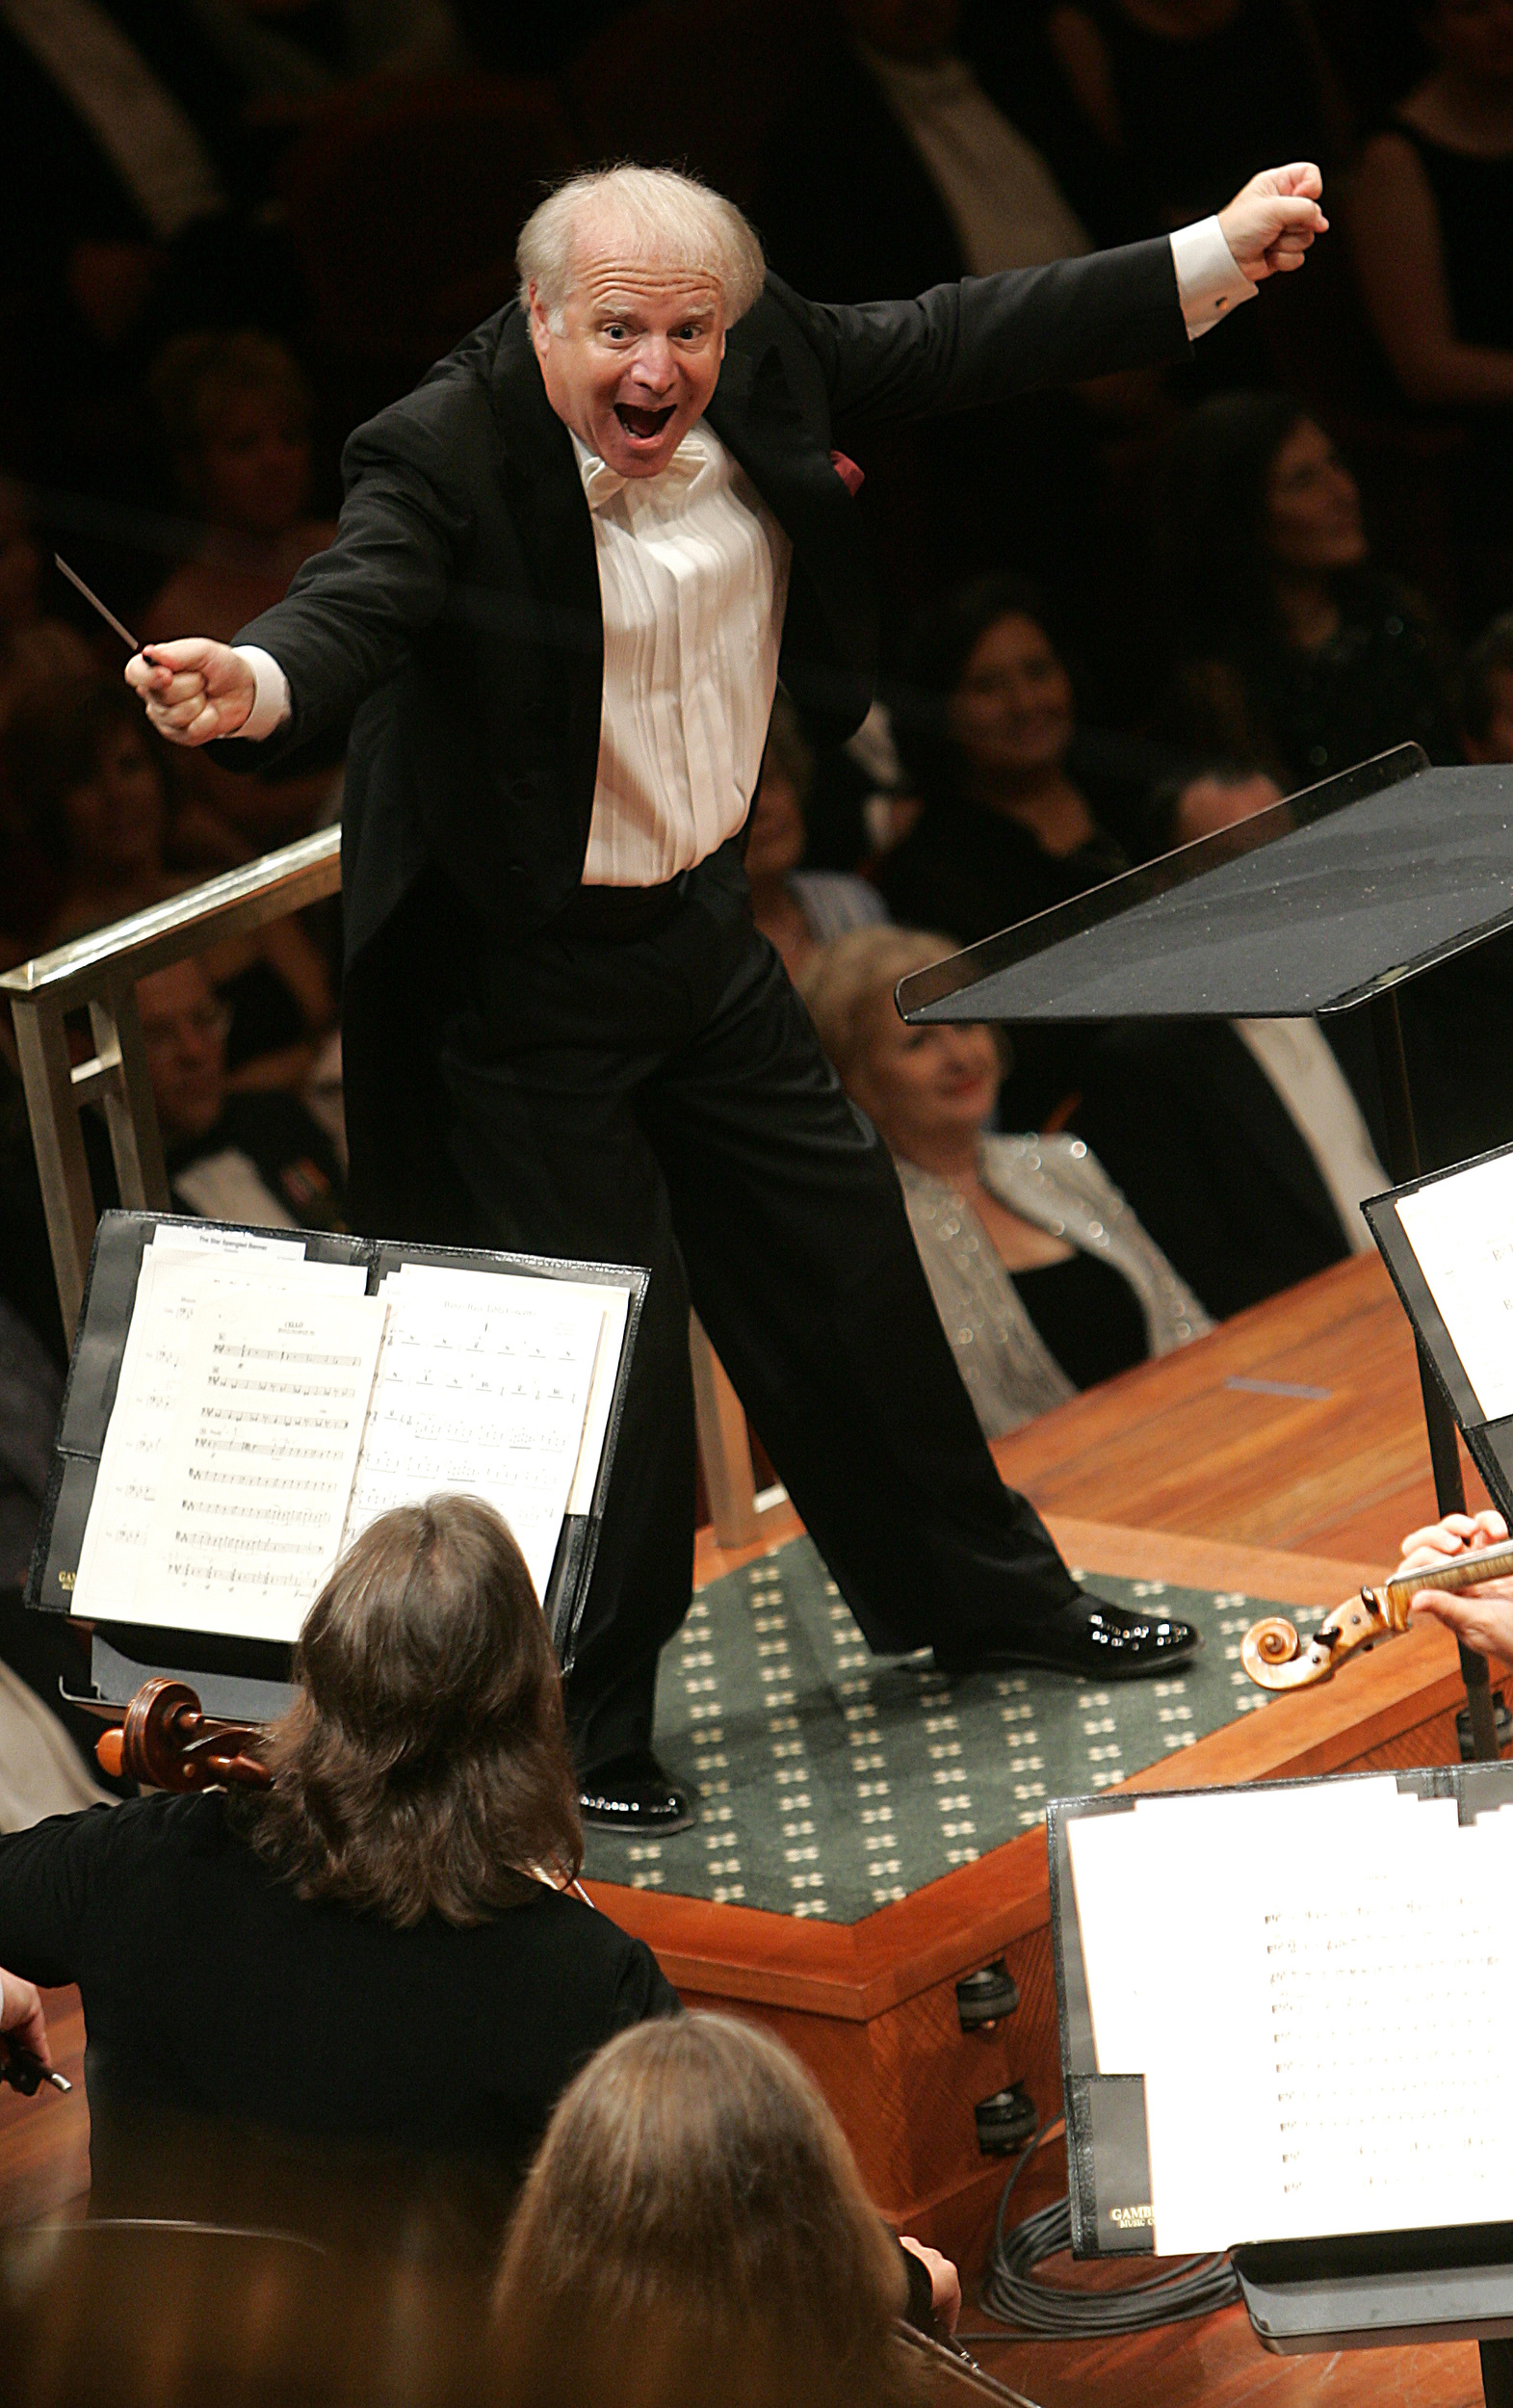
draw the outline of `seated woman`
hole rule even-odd
[[[896,1159],[926,1274],[982,1429],[992,1439],[1119,1371],[1184,1343],[1211,1326],[1205,1311],[1146,1234],[1083,1141],[1066,1137],[987,1134],[1004,1067],[992,1031],[980,1026],[907,1027],[899,1016],[892,993],[899,979],[943,957],[950,940],[915,930],[885,929],[848,934],[817,957],[799,986],[822,1043],[853,1100],[870,1115]]]
[[[717,2399],[728,2408],[898,2408],[932,2395],[895,2333],[900,2316],[930,2302],[947,2327],[954,2324],[960,2290],[951,2264],[911,2241],[913,2275],[866,2195],[847,2140],[809,2078],[775,2038],[753,2025],[715,2014],[620,2034],[580,2076],[559,2105],[512,2221],[495,2295],[502,2398],[520,2408],[681,2408]]]
[[[1366,307],[1404,399],[1422,408],[1455,413],[1466,446],[1451,472],[1461,575],[1478,589],[1465,597],[1476,615],[1505,602],[1513,522],[1513,476],[1507,461],[1513,425],[1513,299],[1504,266],[1513,230],[1513,24],[1505,8],[1465,0],[1430,0],[1415,13],[1434,58],[1433,66],[1364,144],[1348,189],[1348,220],[1356,269]]]
[[[566,1891],[581,1864],[582,1841],[557,1661],[522,1558],[501,1519],[479,1501],[454,1494],[384,1514],[348,1550],[307,1617],[295,1653],[296,1702],[269,1735],[270,1790],[143,1797],[48,1821],[0,1840],[0,1964],[25,1981],[79,1985],[86,2016],[94,2212],[211,2212],[211,2220],[371,2231],[386,2217],[406,2228],[430,2208],[464,2236],[493,2246],[513,2183],[568,2080],[622,2026],[676,2010],[677,2001],[647,1949]]]
[[[1216,397],[1195,409],[1171,449],[1161,533],[1168,602],[1174,625],[1175,678],[1166,732],[1188,747],[1253,761],[1291,793],[1412,740],[1441,763],[1460,758],[1449,697],[1449,659],[1422,602],[1371,562],[1356,483],[1322,429],[1285,395],[1255,393]]]

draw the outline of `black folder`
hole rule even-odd
[[[212,1226],[220,1232],[247,1225],[195,1223],[153,1212],[113,1211],[102,1216],[96,1233],[55,1444],[54,1460],[24,1600],[29,1608],[66,1615],[117,1390],[143,1254],[157,1226]],[[569,1668],[595,1557],[647,1275],[643,1269],[366,1239],[330,1233],[258,1229],[246,1234],[302,1241],[306,1261],[365,1266],[368,1295],[377,1294],[381,1277],[406,1263],[466,1271],[483,1278],[503,1273],[616,1287],[628,1294],[626,1322],[609,1419],[590,1510],[564,1520],[542,1606],[559,1658]],[[121,1705],[153,1673],[168,1671],[195,1685],[207,1711],[265,1720],[281,1711],[289,1696],[289,1647],[270,1641],[97,1622],[91,1624],[91,1678],[99,1700]]]

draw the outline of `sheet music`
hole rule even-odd
[[[382,1298],[314,1292],[303,1286],[298,1295],[213,1291],[196,1299],[179,1396],[164,1453],[131,1618],[172,1628],[292,1641],[338,1554],[386,1317]]]
[[[1502,1156],[1433,1183],[1397,1202],[1397,1216],[1486,1419],[1493,1422],[1513,1413],[1513,1156]]]
[[[363,1294],[367,1280],[363,1266],[307,1262],[302,1240],[263,1239],[241,1232],[160,1227],[143,1256],[71,1602],[72,1611],[87,1618],[129,1619],[157,1493],[161,1462],[184,1379],[186,1356],[198,1298],[213,1292]]]
[[[1502,2125],[1513,2101],[1513,1929],[1506,1910],[1513,1867],[1513,1818],[1503,1813],[1461,1829],[1454,1800],[1420,1801],[1388,1778],[1227,1797],[1140,1800],[1134,1814],[1072,1819],[1068,1833],[1100,2071],[1144,2074],[1156,2248],[1165,2255],[1273,2239],[1513,2218],[1513,2176]]]
[[[443,1489],[475,1494],[496,1507],[509,1525],[540,1597],[544,1595],[569,1499],[587,1452],[587,1421],[611,1320],[623,1331],[626,1292],[587,1283],[405,1265],[381,1284],[389,1314],[342,1544],[349,1544],[378,1513]]]

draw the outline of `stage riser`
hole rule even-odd
[[[974,1953],[971,1932],[959,1935],[958,1958],[948,1975],[898,2004],[867,2018],[803,2011],[752,1999],[748,1968],[737,1994],[709,1983],[681,1987],[687,2004],[751,2016],[777,2033],[811,2071],[848,2134],[871,2194],[889,2220],[973,2267],[979,2265],[987,2231],[1010,2165],[980,2154],[973,2113],[976,2103],[1012,2081],[1027,2086],[1043,2125],[1061,2113],[1059,2049],[1053,1976],[1043,1833],[1036,1830],[993,1852],[1006,1891],[1017,1887],[1031,1864],[1039,1886],[1036,1914],[1006,1948],[995,1943],[988,1911],[981,1919],[982,1942]],[[1266,1777],[1298,1777],[1314,1771],[1388,1770],[1458,1760],[1453,1709],[1432,1713],[1354,1754],[1339,1742],[1300,1748],[1297,1760],[1271,1769]],[[1001,1953],[1021,1992],[1019,2009],[989,2031],[961,2031],[954,1981]],[[1019,2186],[1028,2212],[1064,2188],[1064,2157],[1056,2143]],[[1192,1750],[1183,1770],[1201,1774],[1200,1750]]]

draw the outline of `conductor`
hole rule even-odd
[[[1197,1644],[1186,1624],[1120,1610],[1079,1589],[1030,1505],[1000,1482],[935,1314],[886,1149],[843,1094],[748,905],[740,848],[778,677],[826,740],[859,725],[874,692],[876,615],[844,443],[849,431],[1175,357],[1325,230],[1317,170],[1299,164],[1256,176],[1220,215],[1164,239],[859,308],[813,304],[766,273],[757,236],[731,203],[672,170],[619,168],[574,177],[537,207],[519,237],[520,295],[347,443],[338,537],[231,646],[196,638],[155,645],[125,671],[165,737],[269,767],[351,722],[343,831],[345,1075],[355,1225],[393,1236],[645,1264],[651,1275],[604,1530],[567,1695],[586,1817],[646,1833],[682,1828],[691,1811],[650,1749],[658,1655],[688,1610],[694,1460],[687,1317],[691,1297],[869,1644],[883,1652],[930,1647],[949,1672],[1030,1662],[1108,1679],[1169,1669]]]

